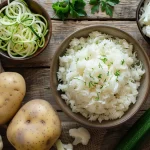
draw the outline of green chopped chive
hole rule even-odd
[[[90,81],[89,84],[89,88],[94,87],[97,85],[95,84],[99,84],[98,83]]]
[[[103,84],[100,88],[101,90],[103,88]]]
[[[107,76],[109,76],[109,70],[107,73]]]
[[[99,73],[98,78],[102,78],[102,74],[100,74]]]
[[[111,63],[107,66],[109,66],[113,65],[113,62],[109,62]]]
[[[105,58],[101,59],[105,64],[107,60],[106,56]]]
[[[89,74],[90,78],[94,79],[95,78],[91,76],[91,73]]]
[[[116,70],[115,74],[114,75],[118,77],[119,75],[120,77],[120,70]]]
[[[124,58],[121,62],[121,64],[122,66],[125,62]]]
[[[106,79],[103,81],[106,82]]]
[[[99,94],[97,92],[97,97],[95,99],[97,102],[99,99]]]
[[[89,57],[86,57],[85,60],[89,60]]]

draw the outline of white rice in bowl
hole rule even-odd
[[[110,35],[104,34],[97,31],[93,31],[87,38],[80,37],[79,39],[75,38],[70,42],[69,47],[66,51],[65,55],[59,58],[59,69],[57,75],[59,81],[58,90],[62,91],[61,97],[65,100],[66,104],[70,106],[73,112],[80,113],[91,121],[97,121],[101,122],[104,120],[111,120],[121,118],[128,109],[131,104],[135,104],[138,93],[138,88],[140,85],[140,80],[145,71],[141,62],[137,58],[136,52],[133,52],[133,45],[129,43],[124,39],[115,38]]]

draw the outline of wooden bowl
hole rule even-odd
[[[34,54],[28,57],[24,58],[22,58],[14,59],[9,56],[8,53],[2,50],[0,50],[0,55],[8,59],[18,61],[18,60],[20,61],[29,59],[33,58],[38,55],[42,52],[44,51],[48,44],[51,38],[52,32],[52,24],[51,19],[49,15],[45,9],[38,3],[33,0],[26,0],[26,2],[28,5],[29,9],[33,12],[37,14],[40,14],[45,17],[48,23],[48,32],[46,36],[45,37],[45,43],[43,47],[38,49]],[[5,1],[0,4],[0,9],[1,9],[7,5],[8,5],[7,1]]]
[[[138,28],[140,31],[143,37],[149,45],[150,43],[150,38],[145,35],[142,30],[142,28],[139,22],[140,17],[139,16],[141,13],[141,7],[143,7],[144,3],[145,0],[141,0],[137,8],[136,13],[136,20]]]
[[[86,126],[98,128],[108,128],[116,126],[121,124],[125,122],[133,116],[139,109],[146,100],[148,96],[150,85],[150,64],[149,59],[147,55],[143,49],[139,44],[132,36],[125,32],[119,29],[113,27],[96,25],[98,26],[92,26],[86,27],[75,32],[66,38],[60,45],[56,51],[53,57],[52,64],[51,62],[50,80],[52,92],[55,97],[55,99],[58,104],[63,111],[70,117],[80,123]],[[137,98],[137,102],[133,105],[130,105],[130,107],[128,111],[119,119],[106,121],[102,121],[102,124],[97,121],[92,122],[87,120],[87,119],[80,114],[74,113],[72,112],[70,108],[61,97],[62,92],[58,91],[57,90],[58,82],[57,77],[56,75],[58,70],[59,64],[59,56],[62,56],[65,52],[70,42],[73,38],[87,37],[90,32],[92,32],[93,31],[100,31],[100,32],[112,35],[115,37],[120,37],[118,38],[126,39],[129,43],[133,43],[134,49],[137,53],[138,57],[138,59],[142,61],[144,68],[146,72],[143,77],[141,81],[141,85],[139,89],[139,93]]]

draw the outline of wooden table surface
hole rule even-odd
[[[24,62],[13,62],[0,57],[0,59],[5,70],[6,71],[14,71],[22,74],[26,81],[27,87],[27,92],[25,97],[23,101],[23,104],[30,100],[38,98],[44,99],[50,102],[57,111],[62,122],[68,124],[76,124],[74,121],[61,111],[60,107],[56,104],[55,100],[51,92],[50,83],[50,67],[54,52],[55,52],[58,46],[68,35],[77,30],[84,27],[91,25],[108,25],[116,27],[121,29],[127,32],[133,36],[143,47],[150,57],[150,45],[147,44],[141,35],[138,29],[136,22],[136,10],[138,3],[139,5],[140,0],[121,0],[120,4],[115,7],[113,17],[111,18],[104,13],[100,12],[94,15],[90,13],[90,6],[87,0],[86,10],[88,14],[87,17],[81,18],[77,20],[70,18],[64,22],[60,21],[55,15],[52,9],[52,3],[56,0],[35,0],[38,2],[47,10],[52,19],[52,37],[50,42],[48,46],[44,52],[35,58]],[[146,110],[150,107],[150,96],[146,103],[142,107],[138,113],[131,119],[127,122],[119,127],[113,129],[105,130],[98,130],[101,134],[102,137],[99,142],[101,150],[112,150],[112,146],[115,142],[119,140],[123,134],[122,133],[126,132],[129,128],[144,112]],[[4,142],[4,150],[13,150],[12,146],[8,143],[6,136],[5,129],[0,128],[0,134],[2,135]],[[150,150],[150,142],[144,145],[143,150]],[[95,150],[100,150],[98,149],[92,149]],[[89,148],[85,150],[90,150]],[[109,140],[109,145],[108,143]]]

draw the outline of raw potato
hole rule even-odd
[[[23,106],[18,112],[13,119],[8,127],[7,132],[7,137],[10,142],[16,149],[17,150],[49,150],[57,140],[59,137],[61,133],[61,124],[58,116],[52,107],[47,101],[38,99],[30,101]]]
[[[19,108],[22,101],[25,95],[26,90],[26,86],[24,78],[19,74],[14,72],[4,72],[0,74],[0,125],[4,124],[10,120],[15,114]]]

